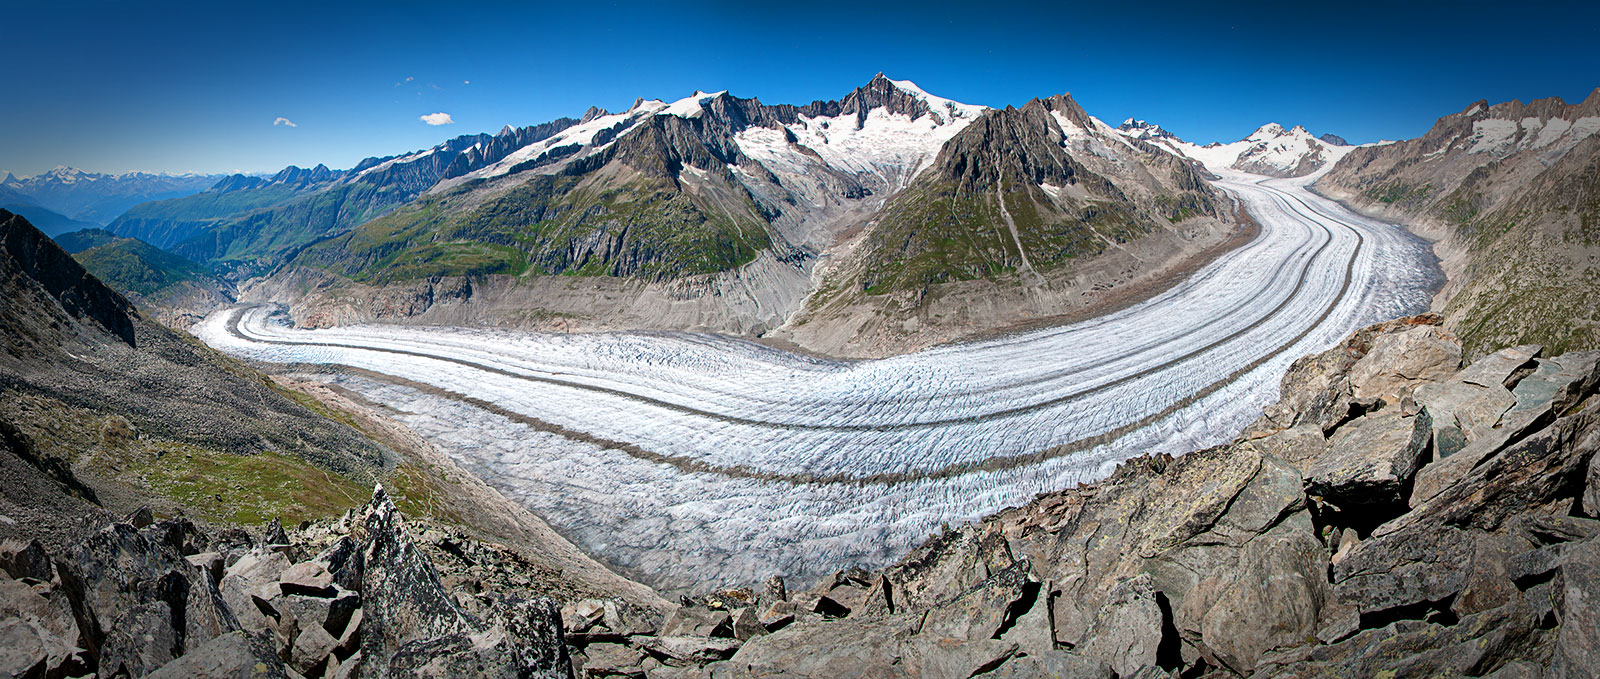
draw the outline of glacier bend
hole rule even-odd
[[[1279,180],[1221,170],[1219,185],[1240,201],[1262,226],[1260,236],[1150,300],[1093,320],[878,360],[846,362],[797,355],[722,336],[668,332],[563,334],[369,325],[317,330],[294,330],[268,307],[243,307],[215,313],[193,331],[214,348],[259,361],[349,366],[319,376],[377,403],[516,502],[525,504],[586,550],[663,589],[749,584],[773,574],[805,578],[852,565],[878,566],[900,556],[943,523],[970,520],[1048,491],[1103,477],[1122,459],[1150,452],[1180,452],[1223,442],[1274,398],[1278,379],[1294,358],[1324,349],[1361,325],[1425,310],[1437,275],[1428,246],[1397,227],[1367,219],[1306,190],[1313,177]]]

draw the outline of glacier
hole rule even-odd
[[[1356,328],[1426,309],[1438,274],[1428,246],[1398,227],[1362,217],[1307,190],[1314,177],[1271,179],[1214,167],[1223,188],[1261,223],[1259,236],[1146,302],[1084,322],[939,347],[882,360],[842,361],[790,353],[731,337],[682,332],[531,333],[489,329],[368,325],[312,330],[292,328],[273,306],[247,306],[217,312],[194,328],[195,335],[219,350],[258,361],[329,366],[309,374],[376,403],[513,500],[529,507],[579,546],[623,571],[663,589],[697,590],[751,584],[775,573],[802,580],[853,565],[878,567],[904,554],[943,524],[968,521],[1051,491],[1102,478],[1128,457],[1154,452],[1177,453],[1225,442],[1276,397],[1277,381],[1295,358],[1330,347]]]

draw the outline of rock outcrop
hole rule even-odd
[[[96,676],[207,677],[569,677],[571,673],[558,607],[552,600],[504,591],[471,595],[445,588],[439,573],[380,486],[368,506],[335,522],[304,527],[291,538],[274,523],[259,543],[237,529],[210,535],[183,519],[154,521],[146,511],[112,524],[49,560],[38,542],[0,545],[0,675],[36,677]]]
[[[807,592],[751,606],[767,633],[750,636],[728,659],[706,665],[711,677],[846,676],[1205,676],[1209,677],[1490,676],[1589,677],[1600,667],[1594,609],[1600,530],[1594,505],[1596,452],[1600,447],[1600,351],[1542,358],[1538,347],[1513,347],[1459,369],[1460,349],[1432,315],[1385,323],[1356,333],[1338,347],[1297,362],[1283,380],[1282,399],[1233,444],[1174,457],[1157,454],[1125,462],[1112,476],[946,532],[883,572],[842,572]],[[651,676],[647,653],[620,673]]]

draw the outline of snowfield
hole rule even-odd
[[[1293,359],[1329,347],[1358,326],[1427,309],[1436,269],[1426,245],[1393,226],[1361,217],[1305,190],[1313,177],[1272,179],[1212,168],[1262,225],[1261,235],[1166,292],[1139,305],[1080,323],[872,361],[835,361],[792,354],[731,338],[689,333],[539,334],[480,329],[358,326],[319,330],[293,329],[269,306],[219,311],[194,329],[205,342],[230,354],[263,361],[347,366],[319,376],[394,410],[395,416],[509,497],[526,505],[586,550],[661,587],[698,589],[754,583],[774,573],[802,579],[853,565],[879,566],[903,554],[943,524],[971,520],[1049,491],[1104,477],[1123,459],[1150,452],[1176,453],[1225,442],[1276,396],[1278,380]]]

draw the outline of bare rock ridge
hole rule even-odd
[[[62,309],[74,317],[84,321],[91,321],[130,346],[135,344],[132,316],[137,313],[125,298],[96,281],[85,269],[41,232],[13,213],[0,209],[0,256],[9,260],[1,267],[12,275],[29,279],[58,301]]]

